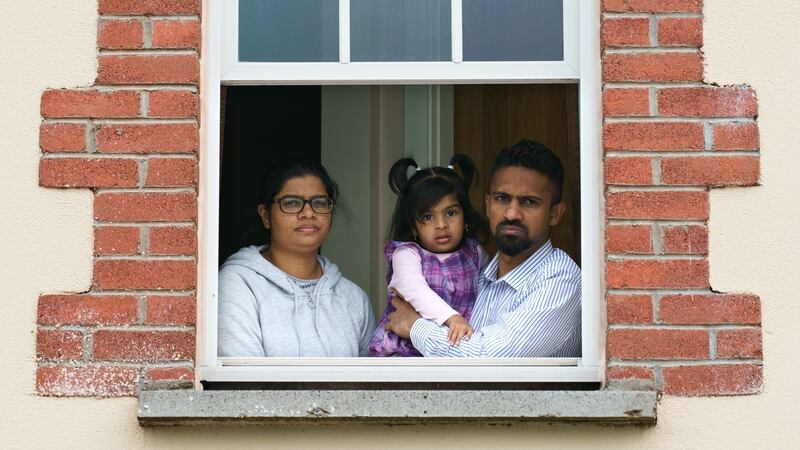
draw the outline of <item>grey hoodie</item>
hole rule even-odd
[[[219,272],[218,335],[218,356],[223,357],[347,357],[366,356],[368,344],[376,324],[369,300],[365,292],[355,284],[342,276],[337,266],[325,257],[317,256],[324,273],[315,288],[313,296],[309,296],[292,281],[289,276],[264,258],[260,253],[265,247],[250,246],[241,249],[225,261]]]

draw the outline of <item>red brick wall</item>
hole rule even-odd
[[[198,153],[200,0],[99,0],[98,77],[93,88],[47,90],[41,96],[40,185],[55,188],[90,188],[94,193],[94,276],[89,293],[44,295],[39,298],[37,348],[38,369],[36,383],[40,395],[114,396],[135,394],[141,383],[164,387],[191,386],[195,353],[195,320],[197,184]]]
[[[57,188],[91,188],[95,194],[95,264],[92,290],[82,294],[42,295],[39,301],[37,353],[37,390],[44,395],[114,396],[135,394],[141,382],[163,386],[187,386],[193,375],[196,267],[199,35],[200,0],[100,0],[99,65],[96,87],[78,90],[51,90],[42,94],[40,185]],[[757,105],[754,92],[745,86],[719,87],[703,83],[702,0],[603,0],[603,97],[607,235],[606,250],[608,379],[617,385],[632,380],[675,395],[726,395],[758,392],[762,386],[760,303],[755,295],[714,293],[709,285],[708,242],[709,189],[720,186],[757,184],[759,176]]]
[[[720,87],[703,83],[702,26],[702,0],[604,0],[602,32],[604,94],[603,98],[606,201],[607,356],[609,381],[616,383],[632,380],[643,382],[670,395],[732,395],[758,392],[763,386],[759,297],[753,296],[715,293],[709,283],[708,246],[709,190],[716,187],[756,185],[759,179],[758,109],[755,93],[746,86]]]

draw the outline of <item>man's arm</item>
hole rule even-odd
[[[438,326],[434,323],[423,319],[415,321],[410,331],[411,339],[414,345],[424,356],[431,357],[545,357],[550,356],[562,347],[565,341],[570,338],[580,318],[580,276],[570,273],[559,273],[544,280],[532,289],[530,296],[514,310],[501,315],[494,324],[477,331],[469,341],[463,340],[458,347],[450,346],[447,339],[447,328]]]

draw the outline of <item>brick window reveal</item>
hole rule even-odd
[[[703,83],[701,0],[605,0],[602,29],[604,93],[603,97],[606,203],[607,358],[609,382],[623,384],[632,379],[673,395],[727,395],[759,392],[762,386],[760,304],[757,296],[713,293],[709,284],[708,245],[709,191],[712,187],[756,185],[760,176],[756,94],[746,86],[717,87]]]
[[[198,118],[200,0],[99,0],[98,43],[100,50],[97,84],[93,88],[48,90],[41,96],[40,185],[55,188],[91,188],[95,194],[94,275],[90,293],[42,295],[39,300],[37,348],[37,391],[44,395],[110,396],[135,395],[140,381],[165,386],[190,386],[195,352],[195,321]],[[617,385],[632,380],[675,395],[725,395],[757,392],[762,388],[760,302],[755,295],[714,293],[709,285],[708,242],[709,191],[712,187],[757,185],[759,174],[757,107],[754,91],[745,86],[720,87],[703,84],[701,0],[603,0],[603,93],[606,202],[606,251],[608,380]]]
[[[195,352],[195,290],[196,282],[198,149],[200,0],[143,1],[99,0],[99,73],[95,87],[83,89],[57,89],[45,91],[41,98],[40,146],[43,153],[39,169],[40,186],[62,188],[90,188],[94,193],[94,275],[90,292],[78,294],[43,295],[39,298],[37,348],[37,391],[45,395],[109,396],[135,395],[140,382],[163,387],[192,387]]]

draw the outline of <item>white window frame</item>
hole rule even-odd
[[[349,0],[340,0],[340,61],[323,63],[238,63],[238,0],[206,0],[203,53],[201,170],[199,195],[198,344],[199,380],[208,381],[276,382],[603,382],[604,372],[603,256],[601,144],[600,11],[599,0],[564,0],[564,62],[461,62],[461,0],[452,0],[452,62],[349,62]],[[433,358],[218,358],[217,353],[217,318],[220,167],[220,84],[236,85],[444,84],[572,83],[579,82],[579,100],[581,208],[582,310],[582,356],[578,358],[501,358],[479,359]]]

